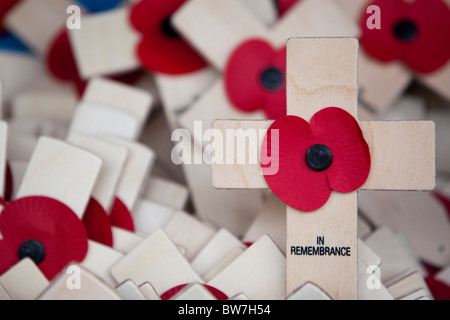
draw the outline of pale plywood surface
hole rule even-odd
[[[83,95],[82,100],[107,106],[117,109],[122,110],[135,116],[139,121],[141,123],[145,122],[146,118],[151,111],[152,107],[153,97],[150,93],[145,90],[113,80],[101,77],[94,77],[89,82]]]
[[[291,293],[284,299],[286,300],[332,300],[332,298],[328,294],[315,284],[309,282],[302,285]]]
[[[153,286],[159,295],[178,285],[193,282],[203,282],[193,270],[185,259],[163,231],[159,230],[148,237],[137,247],[111,268],[111,273],[118,283],[130,278],[138,284],[146,282],[150,282]]]
[[[447,267],[450,263],[450,251],[447,245],[450,241],[450,226],[445,208],[430,192],[360,192],[359,197],[359,208],[370,221],[377,227],[387,226],[405,236],[413,250],[423,261],[440,268]]]
[[[110,269],[119,261],[125,256],[121,253],[111,248],[90,240],[87,254],[80,266],[91,272],[111,287],[115,287],[119,282],[112,277],[110,273]]]
[[[127,112],[107,106],[90,102],[82,101],[77,107],[73,117],[69,128],[69,132],[79,132],[95,136],[96,135],[106,135],[115,136],[126,139],[133,140],[137,139],[139,135],[139,119]]]
[[[130,6],[123,6],[103,13],[88,14],[84,16],[82,22],[82,28],[78,30],[69,30],[69,36],[80,75],[83,79],[87,79],[93,76],[118,74],[137,69],[140,65],[137,57],[135,53],[135,49],[139,40],[139,35],[133,28],[129,20]]]
[[[9,164],[11,171],[11,172],[13,179],[13,183],[12,198],[14,199],[20,186],[28,166],[28,162],[24,161],[10,161]]]
[[[422,276],[417,272],[413,272],[406,275],[402,278],[396,282],[388,285],[387,288],[390,293],[394,299],[398,300],[409,296],[413,293],[417,292],[418,290],[422,290],[427,293],[427,298],[433,299],[432,295],[428,288],[426,283]]]
[[[394,300],[391,294],[381,282],[378,276],[377,278],[377,273],[372,273],[367,264],[360,259],[358,259],[358,300]]]
[[[174,209],[175,210],[184,210],[189,196],[189,191],[187,187],[181,184],[164,179],[152,176],[149,181],[142,195],[143,198],[151,202],[156,202],[163,205]]]
[[[277,20],[278,16],[276,5],[273,1],[269,0],[241,0],[242,3],[265,25],[269,27],[274,24]]]
[[[198,301],[205,300],[217,300],[202,284],[198,283],[194,283],[190,284],[184,288],[178,293],[169,300],[194,300]]]
[[[408,69],[401,64],[395,62],[386,64],[381,64],[366,54],[361,47],[359,58],[359,70],[358,74],[359,78],[360,96],[359,96],[361,104],[359,108],[360,112],[360,119],[367,120],[374,120],[382,118],[401,96],[413,79]]]
[[[224,68],[227,60],[233,49],[244,40],[253,37],[262,37],[265,33],[265,27],[252,12],[238,0],[215,1],[201,0],[196,0],[185,3],[173,16],[173,24],[190,43],[214,66],[221,71]],[[218,35],[220,35],[220,41],[215,41]]]
[[[12,299],[0,283],[0,301],[12,300]]]
[[[146,299],[134,281],[130,280],[126,280],[120,284],[115,288],[116,292],[120,295],[123,300],[131,300],[135,301],[142,300],[146,300]]]
[[[234,249],[229,253],[220,261],[216,264],[206,273],[202,276],[203,280],[206,282],[208,282],[215,278],[216,276],[226,268],[241,255],[245,250],[245,249],[241,247],[237,247]]]
[[[264,119],[265,115],[263,111],[258,111],[249,113],[241,111],[233,106],[227,95],[223,79],[219,79],[190,106],[190,108],[179,117],[178,122],[182,127],[188,129],[197,145],[203,148],[207,145],[204,140],[209,141],[202,135],[196,134],[196,126],[202,125],[202,132],[207,132],[214,120],[219,119],[246,119],[253,120]]]
[[[161,300],[160,296],[158,295],[153,287],[149,282],[146,282],[139,286],[139,289],[143,295],[146,299],[147,300]]]
[[[2,86],[1,90],[3,103],[8,102],[16,96],[34,84],[37,80],[42,71],[42,65],[37,58],[27,54],[14,53],[6,51],[2,51],[0,54],[0,82],[2,82]]]
[[[450,94],[448,89],[450,85],[450,63],[448,63],[437,71],[429,75],[423,76],[419,76],[420,81],[424,84],[432,89],[439,94],[448,101],[450,101]]]
[[[10,109],[12,118],[38,117],[41,116],[49,117],[53,119],[57,119],[66,122],[70,121],[74,112],[78,98],[74,91],[65,91],[61,90],[55,91],[45,90],[31,90],[22,93],[14,97],[14,98],[11,102],[11,107]]]
[[[84,134],[75,132],[71,132],[67,138],[67,142],[94,154],[102,160],[102,166],[91,194],[92,197],[96,199],[105,210],[109,213],[113,203],[117,185],[122,173],[122,171],[128,156],[128,150],[124,147],[112,143],[104,139],[101,139]]]
[[[113,245],[113,249],[123,254],[127,254],[139,245],[144,239],[144,238],[136,234],[121,228],[116,227],[112,227],[112,233],[114,241]]]
[[[122,300],[115,290],[93,274],[82,267],[76,265],[70,266],[57,277],[43,293],[39,296],[38,300]],[[73,288],[69,288],[68,284],[73,284],[74,275],[75,276],[79,276],[80,289]],[[78,268],[79,272],[78,275],[73,271],[73,267]]]
[[[132,210],[139,196],[143,191],[146,181],[147,181],[156,161],[156,155],[154,151],[143,144],[113,137],[104,138],[119,146],[124,147],[128,150],[128,156],[124,165],[116,190],[116,196],[126,205],[129,210]]]
[[[233,296],[239,293],[243,293],[250,299],[260,300],[269,299],[281,299],[286,293],[285,274],[286,262],[284,257],[281,252],[269,237],[264,236],[249,248],[215,277],[207,283],[220,290],[229,296]]]
[[[394,233],[388,227],[384,227],[377,230],[365,240],[365,244],[375,252],[382,260],[381,269],[381,283],[386,284],[395,280],[399,276],[410,270],[420,271],[421,269],[417,260],[407,251],[403,247],[398,241]]]
[[[290,207],[287,207],[287,247],[286,251],[287,269],[287,292],[294,290],[298,285],[308,281],[315,283],[336,300],[357,299],[357,237],[356,233],[357,213],[357,202],[356,192],[346,193],[347,194],[333,193],[327,203],[321,208],[311,213],[302,213]],[[297,256],[291,254],[291,246],[317,246],[317,240],[319,236],[324,238],[324,246],[335,247],[350,247],[350,256],[331,256],[327,257],[315,256]],[[335,226],[339,226],[338,231]]]
[[[0,277],[0,284],[7,292],[10,297],[14,300],[34,300],[46,289],[49,284],[49,281],[30,258],[26,258],[17,263]]]
[[[234,235],[226,229],[223,228],[219,230],[192,260],[191,263],[192,268],[201,276],[203,276],[216,265],[227,256],[236,248],[240,248],[245,249],[245,245]]]
[[[132,212],[132,214],[137,234],[141,234],[146,236],[151,234],[159,229],[163,229],[169,222],[172,217],[174,216],[175,212],[173,209],[156,203],[143,200],[139,200],[136,204]]]
[[[243,242],[254,242],[267,233],[285,255],[286,252],[286,231],[287,227],[286,220],[286,205],[273,194],[271,194],[267,200],[260,214],[255,219],[243,238]]]
[[[29,164],[21,185],[17,193],[17,198],[29,196],[47,196],[58,200],[64,203],[68,206],[81,218],[88,202],[102,164],[100,158],[90,153],[61,141],[45,137],[41,137],[38,142]]]
[[[38,54],[43,55],[46,53],[57,33],[62,30],[66,23],[67,18],[69,17],[66,13],[67,8],[74,3],[68,0],[57,1],[49,0],[26,0],[17,5],[10,11],[6,17],[5,23],[9,30],[18,36],[29,46],[35,50]]]
[[[213,224],[227,229],[238,236],[242,236],[245,232],[257,214],[262,208],[264,201],[263,195],[257,190],[218,190],[211,185],[212,168],[206,164],[186,164],[182,166],[188,186],[190,187],[191,195],[197,213],[200,218]],[[195,153],[202,153],[202,150],[192,142],[190,136],[184,133],[182,143],[183,148],[190,148]]]
[[[167,121],[170,129],[175,130],[178,126],[178,117],[186,111],[196,99],[212,85],[219,76],[217,70],[211,67],[207,67],[198,71],[183,75],[172,76],[160,74],[155,74],[154,77]]]
[[[188,261],[191,261],[210,240],[214,235],[215,231],[203,223],[197,218],[185,212],[178,211],[171,218],[163,229],[171,241],[178,245],[183,246],[187,251],[185,256]]]
[[[371,152],[371,169],[368,180],[362,187],[363,190],[432,190],[435,185],[435,176],[434,137],[435,127],[432,121],[377,121],[373,122],[361,121],[360,125]],[[236,156],[233,161],[235,165],[213,164],[212,169],[214,173],[213,178],[214,187],[221,188],[245,189],[250,188],[267,188],[267,183],[262,175],[258,156],[258,163],[250,164],[238,165],[245,160]],[[213,123],[213,128],[221,131],[225,138],[223,144],[219,141],[214,144],[214,149],[228,155],[233,145],[232,139],[226,139],[226,129],[258,130],[267,130],[272,121],[246,121],[218,120]],[[390,159],[402,159],[406,153],[413,160],[406,165],[401,161],[394,161]],[[255,151],[258,155],[263,137],[258,142],[259,149]],[[246,150],[250,155],[254,155],[255,150]],[[401,145],[397,141],[402,141]],[[391,155],[386,158],[386,154]]]

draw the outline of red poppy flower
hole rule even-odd
[[[430,73],[436,71],[447,63],[450,57],[450,9],[443,0],[417,0],[410,3],[402,0],[377,0],[370,3],[380,8],[381,29],[369,29],[366,23],[371,14],[363,13],[360,23],[363,33],[360,42],[368,54],[382,62],[389,62],[397,60],[402,61],[418,73]]]
[[[447,284],[440,281],[435,278],[431,277],[427,277],[425,280],[428,287],[432,294],[434,299],[437,300],[450,300],[450,288]]]
[[[72,82],[80,96],[82,95],[87,85],[87,81],[82,79],[79,74],[77,65],[75,60],[66,28],[64,28],[55,38],[50,48],[46,57],[47,68],[55,78],[65,82]],[[117,75],[110,76],[110,78],[124,83],[133,84],[139,79],[142,74],[140,70]]]
[[[131,22],[135,29],[143,35],[137,49],[137,54],[142,64],[147,70],[169,74],[180,74],[192,72],[199,70],[207,66],[205,61],[178,33],[171,25],[171,15],[187,0],[142,0],[134,5],[131,12]]]
[[[170,289],[161,295],[161,300],[169,300],[188,285],[189,284],[183,284]],[[218,300],[229,300],[228,296],[221,291],[211,286],[203,284],[204,287]]]
[[[7,31],[6,30],[4,24],[4,19],[9,11],[18,3],[21,1],[19,0],[3,0],[1,1],[0,2],[0,34],[1,34]]]
[[[127,230],[131,232],[135,232],[135,228],[133,218],[131,213],[127,207],[122,200],[116,197],[109,216],[110,217],[111,225]]]
[[[286,114],[286,87],[285,83],[286,63],[286,47],[279,49],[275,49],[264,40],[256,39],[251,39],[238,47],[231,55],[229,59],[224,73],[226,90],[231,103],[238,109],[244,112],[251,112],[259,110],[263,110],[266,114],[268,119],[278,119]]]
[[[292,6],[301,1],[302,0],[275,0],[275,3],[276,5],[280,16],[283,16]]]
[[[91,197],[91,198],[86,208],[82,221],[86,230],[89,239],[105,245],[106,246],[113,247],[113,238],[110,219],[107,213],[98,201]]]
[[[301,211],[313,211],[320,208],[327,202],[332,190],[340,192],[353,192],[363,185],[367,178],[370,170],[370,154],[369,149],[357,122],[350,114],[339,108],[331,107],[322,110],[315,114],[309,124],[300,117],[292,116],[286,116],[279,119],[272,124],[263,142],[261,153],[261,164],[264,176],[271,190],[286,204]]]
[[[63,203],[47,197],[26,197],[11,202],[5,207],[0,216],[0,231],[3,237],[0,241],[0,275],[24,258],[29,257],[35,262],[46,277],[51,281],[68,263],[84,261],[88,248],[88,240],[85,228],[75,213]]]

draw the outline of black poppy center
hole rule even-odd
[[[333,160],[333,156],[331,151],[326,145],[316,144],[309,148],[306,154],[306,161],[308,165],[312,170],[317,171],[323,171],[327,169],[331,165]]]
[[[178,31],[174,28],[173,29],[172,21],[172,17],[170,16],[163,20],[163,21],[161,25],[161,29],[164,34],[165,35],[170,38],[178,38],[179,36],[179,35]]]
[[[393,29],[394,34],[397,39],[402,42],[411,42],[417,37],[418,31],[417,25],[412,21],[407,19],[403,19],[396,23]]]
[[[284,76],[280,69],[274,67],[271,67],[267,68],[261,73],[260,78],[261,85],[267,90],[271,91],[275,91],[279,90],[283,87],[285,80]]]
[[[21,260],[28,257],[29,258],[33,260],[35,264],[39,264],[45,258],[46,252],[45,248],[42,243],[36,240],[30,240],[23,242],[20,247],[18,253],[18,255]]]

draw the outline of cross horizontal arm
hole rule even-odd
[[[371,152],[372,165],[369,177],[362,189],[369,190],[433,190],[435,183],[435,132],[434,123],[430,121],[369,122],[361,121],[360,125]],[[259,159],[261,145],[267,130],[273,121],[248,121],[216,120],[213,124],[213,128],[223,136],[223,142],[218,139],[213,139],[213,148],[215,156],[223,154],[228,155],[228,159],[223,158],[223,164],[213,162],[212,167],[214,187],[226,189],[263,189],[268,187],[262,174]],[[233,152],[239,143],[246,143],[245,153]],[[253,136],[258,137],[257,148],[252,147],[249,139]],[[254,163],[249,162],[256,152],[258,161]],[[233,135],[229,132],[227,137],[227,130],[233,130]],[[244,136],[245,140],[237,141]],[[221,161],[214,157],[214,161]]]

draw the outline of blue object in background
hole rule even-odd
[[[5,51],[11,51],[25,53],[32,53],[30,49],[27,46],[11,33],[0,34],[0,50]]]
[[[123,0],[75,0],[75,2],[77,2],[90,12],[96,13],[98,12],[107,11],[116,7],[123,2],[125,1]]]

